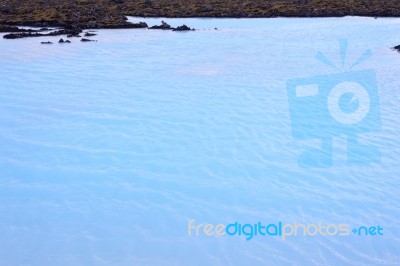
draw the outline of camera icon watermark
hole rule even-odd
[[[347,163],[368,163],[379,162],[381,158],[381,153],[376,147],[362,144],[358,141],[359,134],[377,131],[381,130],[381,122],[378,90],[375,70],[371,69],[357,70],[352,70],[352,68],[362,63],[372,56],[372,51],[366,50],[355,63],[343,71],[331,74],[292,79],[286,81],[293,138],[297,140],[305,140],[318,139],[321,143],[320,148],[306,149],[299,157],[299,167],[332,167],[333,137],[344,135],[347,137]],[[340,46],[342,66],[344,66],[347,52],[347,41],[341,40]],[[335,66],[322,53],[318,52],[316,58],[328,66]]]

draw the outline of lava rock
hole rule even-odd
[[[17,32],[36,32],[36,30],[28,29],[22,29],[16,26],[0,25],[0,32],[11,32],[9,33],[14,32],[14,33]]]
[[[83,35],[86,37],[90,37],[95,36],[98,34],[87,32]]]
[[[42,34],[35,32],[25,32],[21,33],[14,33],[6,34],[2,37],[5,39],[16,39],[28,37],[36,37],[47,36],[47,34]]]
[[[149,28],[150,29],[157,29],[168,30],[172,30],[175,28],[172,28],[169,24],[164,21],[160,22],[163,24],[159,25],[155,25]]]
[[[183,26],[179,26],[176,28],[172,30],[174,31],[188,31],[192,30],[191,28],[185,25],[181,25]]]
[[[16,39],[30,37],[35,37],[50,36],[69,35],[78,35],[83,31],[79,29],[62,29],[60,30],[52,31],[52,32],[45,34],[47,33],[39,33],[36,31],[32,31],[30,30],[27,32],[12,33],[4,35],[3,38],[6,39]]]
[[[101,28],[108,29],[133,29],[144,28],[148,28],[148,27],[147,23],[143,22],[135,23],[125,22],[124,24],[120,25],[105,25]]]
[[[59,43],[71,43],[71,41],[67,40],[63,41],[65,40],[61,38],[59,41]]]
[[[49,36],[68,35],[66,36],[70,35],[74,35],[74,36],[78,35],[83,31],[80,29],[63,29],[55,31],[54,31],[47,34]]]
[[[94,40],[83,38],[82,37],[81,42],[97,42],[97,40]]]
[[[143,22],[138,22],[140,23],[128,23],[126,24],[126,28],[148,28],[148,27],[147,23]]]

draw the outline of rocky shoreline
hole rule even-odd
[[[155,17],[183,17],[247,18],[292,17],[331,17],[354,16],[389,17],[400,17],[400,1],[396,0],[289,0],[253,0],[249,1],[237,0],[109,0],[32,0],[28,1],[16,0],[5,0],[0,3],[0,33],[6,33],[2,38],[9,39],[66,35],[68,37],[81,37],[80,34],[86,29],[121,29],[142,28],[181,31],[195,30],[185,25],[174,28],[162,21],[162,24],[149,27],[145,22],[135,23],[128,22],[126,16]],[[18,28],[18,25],[40,27],[38,30]],[[400,48],[396,45],[395,50],[400,52]],[[83,43],[90,40],[83,38]],[[49,32],[50,27],[55,29]]]
[[[116,0],[48,0],[44,1],[40,0],[23,1],[19,0],[4,0],[0,4],[0,32],[5,26],[26,25],[40,27],[56,27],[85,29],[94,28],[136,28],[141,26],[127,22],[126,16],[159,17],[219,17],[244,18],[275,17],[279,16],[288,17],[320,17],[353,15],[358,16],[400,16],[400,1],[394,0],[286,0],[253,0],[249,1],[235,0]]]
[[[68,27],[64,29],[52,29],[48,28],[34,29],[26,29],[15,26],[10,26],[2,25],[0,28],[0,32],[4,32],[8,34],[3,35],[3,39],[18,39],[25,38],[40,37],[59,36],[64,35],[68,38],[76,37],[81,38],[80,42],[96,42],[97,40],[88,39],[84,37],[92,37],[98,34],[91,30],[89,31],[83,32],[83,29],[77,28],[72,28]],[[179,26],[175,28],[170,25],[164,21],[161,21],[161,25],[155,25],[149,28],[146,23],[142,22],[136,23],[131,23],[129,28],[143,28],[164,30],[181,31],[192,31],[196,30],[185,25]],[[72,43],[69,40],[65,41],[61,37],[59,43]],[[46,42],[41,42],[41,44],[54,44],[49,41],[44,41]],[[82,34],[84,38],[80,35]]]

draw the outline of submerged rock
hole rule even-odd
[[[47,35],[52,36],[65,35],[69,36],[67,35],[75,35],[75,36],[80,34],[83,31],[80,29],[62,29],[60,30],[54,31],[47,34]]]
[[[46,34],[42,34],[35,32],[30,32],[26,33],[25,32],[21,33],[14,33],[6,34],[2,37],[5,39],[16,39],[28,37],[37,37],[46,36]]]
[[[41,44],[54,44],[52,42],[48,41],[46,42],[41,42]]]
[[[95,36],[98,34],[87,32],[83,35],[86,37],[90,37]]]
[[[82,37],[81,42],[97,42],[97,40],[94,40],[83,38]]]
[[[39,33],[35,31],[22,32],[14,33],[7,34],[2,37],[5,39],[15,39],[31,37],[53,36],[66,35],[77,35],[83,31],[79,29],[62,29],[60,30],[52,31],[52,32],[45,34],[47,33]]]

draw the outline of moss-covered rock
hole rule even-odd
[[[125,15],[143,16],[188,17],[263,17],[286,16],[310,17],[355,15],[370,16],[400,16],[400,1],[396,0],[271,0],[267,1],[263,0],[62,0],[32,0],[28,1],[14,0],[3,0],[0,5],[0,24],[7,25],[29,25],[42,27],[49,26],[57,26],[81,28],[132,28],[147,27],[147,25],[139,24],[131,24],[126,21]]]

